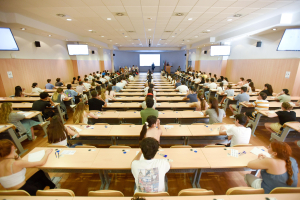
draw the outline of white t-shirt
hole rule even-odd
[[[217,84],[213,82],[209,84],[209,88],[212,89],[217,89]]]
[[[125,85],[122,83],[120,82],[115,85],[119,87],[122,89],[123,89]]]
[[[223,92],[223,91],[222,87],[217,87],[217,92],[220,92],[218,93],[222,92]]]
[[[83,85],[89,90],[91,88],[91,84],[89,83],[84,82]]]
[[[226,132],[228,136],[232,136],[231,141],[231,146],[233,146],[239,144],[249,144],[250,139],[251,135],[251,130],[250,128],[242,127],[238,127],[234,126],[227,130]]]
[[[165,175],[170,169],[170,165],[167,159],[159,159],[145,160],[143,156],[142,156],[140,160],[136,160],[132,162],[131,167],[131,171],[135,179],[136,187],[135,193],[138,192],[145,192],[150,193],[161,192],[165,192]]]
[[[187,93],[188,89],[189,90],[187,86],[185,85],[181,85],[177,87],[176,90],[177,90],[178,88],[179,92],[183,93]]]
[[[124,86],[127,85],[127,81],[125,80],[123,80],[120,82],[124,84]]]
[[[90,82],[93,78],[93,76],[91,75],[90,76],[89,74],[88,79]]]
[[[194,83],[198,83],[202,81],[198,78],[195,78]]]
[[[109,76],[105,76],[105,79],[107,79],[107,81],[110,81],[110,77]]]
[[[103,78],[100,78],[101,83],[104,84],[106,81],[107,83],[107,79]]]
[[[32,89],[32,93],[41,93],[45,91],[37,87],[33,88]]]

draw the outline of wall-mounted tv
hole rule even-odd
[[[230,46],[211,46],[210,55],[213,56],[229,56],[230,54]]]
[[[10,28],[0,27],[0,51],[19,51],[19,48],[11,31]]]
[[[88,46],[88,45],[71,44],[67,44],[67,48],[68,48],[69,55],[89,55]]]
[[[293,29],[286,29],[277,48],[277,51],[300,51],[300,28],[297,28]]]

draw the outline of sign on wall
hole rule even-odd
[[[13,76],[12,71],[8,71],[7,74],[8,74],[8,78],[13,78]]]

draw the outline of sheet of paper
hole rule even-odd
[[[234,157],[238,158],[238,150],[232,149],[231,150],[231,156]]]
[[[44,156],[45,154],[45,150],[42,150],[34,153],[30,153],[28,157],[28,162],[37,162],[41,160]]]
[[[205,115],[201,112],[198,113],[202,116]]]
[[[266,156],[267,157],[271,158],[271,155],[267,152],[263,150],[256,147],[254,147],[250,152],[258,156],[260,154],[262,154]]]
[[[28,116],[34,113],[32,112],[19,112],[17,113],[25,115],[26,118]]]
[[[65,150],[59,155],[74,155],[76,151],[77,150]]]
[[[78,132],[82,131],[83,130],[79,128],[74,126],[69,126],[73,128]]]
[[[0,129],[4,128],[6,126],[4,125],[0,125]]]
[[[165,130],[166,129],[170,129],[174,127],[173,125],[164,125]]]
[[[227,130],[235,126],[236,125],[224,125],[224,126]]]

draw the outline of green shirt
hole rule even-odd
[[[278,99],[279,100],[281,101],[279,102],[290,102],[291,101],[291,97],[288,95],[284,94],[282,95],[281,95],[277,97]]]
[[[147,119],[147,117],[152,115],[158,117],[158,111],[153,109],[154,108],[146,108],[145,110],[141,110],[140,113],[140,114],[142,118],[142,124],[144,125]]]

